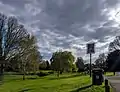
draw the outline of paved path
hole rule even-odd
[[[108,80],[110,84],[113,88],[113,92],[120,92],[120,76],[113,76],[109,77],[106,77]]]

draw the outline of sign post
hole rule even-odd
[[[92,68],[91,64],[92,60],[92,54],[95,53],[95,48],[94,50],[95,44],[96,43],[88,43],[87,46],[87,54],[90,54],[90,68],[89,73],[90,71],[90,78],[91,76],[91,72]]]

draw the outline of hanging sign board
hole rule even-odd
[[[94,53],[95,53],[95,43],[88,43],[87,46],[87,54]]]

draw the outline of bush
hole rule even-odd
[[[54,74],[54,72],[52,71],[47,72],[50,74]]]
[[[72,73],[76,73],[77,71],[76,70],[72,70]]]
[[[41,77],[49,75],[49,73],[47,72],[40,72],[36,74],[37,76]]]
[[[36,75],[36,73],[32,72],[30,72],[25,75]]]
[[[78,72],[81,73],[79,72],[84,72],[86,70],[82,69],[78,69],[77,73]]]

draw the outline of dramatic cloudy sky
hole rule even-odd
[[[0,12],[1,12],[9,16],[16,16],[21,23],[23,23],[28,30],[30,32],[36,36],[38,41],[39,50],[42,54],[44,59],[49,59],[51,56],[52,52],[53,52],[60,49],[72,51],[75,56],[82,56],[85,58],[83,59],[88,59],[88,55],[86,55],[86,43],[92,41],[96,42],[96,54],[94,54],[94,58],[98,56],[98,54],[105,52],[107,52],[108,46],[109,43],[113,40],[116,35],[119,35],[120,31],[119,29],[120,15],[119,13],[120,9],[120,0],[0,0]]]

